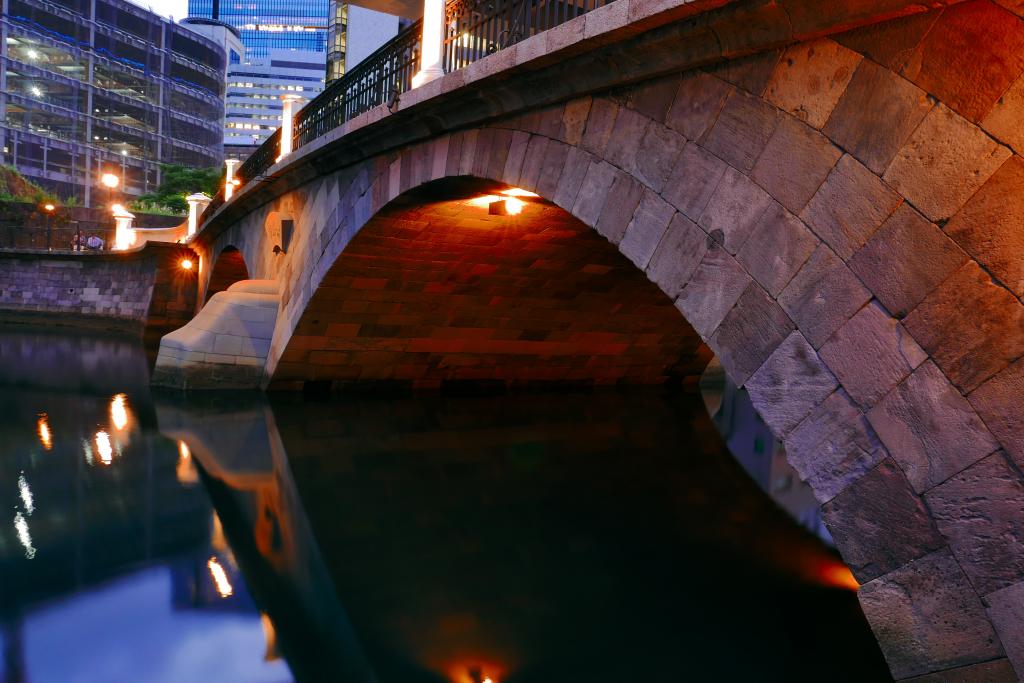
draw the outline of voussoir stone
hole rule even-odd
[[[698,145],[691,142],[684,147],[662,192],[662,197],[691,219],[697,221],[717,187],[728,166],[722,161]]]
[[[876,303],[872,302],[863,308],[824,343],[819,350],[822,358],[855,401],[865,408],[871,407],[927,358],[926,354],[901,325]]]
[[[721,234],[720,240],[729,253],[736,254],[743,245],[761,216],[774,202],[766,192],[744,174],[728,166],[722,175],[698,221],[699,225],[710,234]]]
[[[929,491],[925,496],[939,530],[946,537],[953,552],[965,572],[982,596],[1024,580],[1024,481],[1018,471],[1011,466],[1002,452],[997,452],[980,461]]]
[[[801,213],[801,217],[821,239],[830,245],[834,252],[844,259],[849,259],[879,227],[901,202],[900,196],[885,184],[873,173],[849,155],[844,155]]]
[[[849,262],[849,266],[871,290],[883,305],[898,318],[905,317],[925,296],[966,262],[969,257],[950,238],[911,207],[904,202]]]
[[[1017,683],[1017,679],[1010,661],[1004,657],[994,660],[919,676],[903,679],[909,683]]]
[[[1024,126],[1021,125],[1024,120],[1024,76],[1017,79],[1014,83],[1000,98],[982,122],[982,127],[997,139],[1013,148],[1018,154],[1024,152]]]
[[[645,187],[630,175],[621,171],[616,171],[612,184],[595,228],[598,232],[615,245],[620,242],[645,191]]]
[[[591,163],[584,176],[571,212],[588,226],[596,226],[615,177],[616,169],[611,164],[596,160]]]
[[[903,469],[916,492],[924,492],[997,449],[998,445],[969,403],[949,382],[933,362],[927,361],[867,413],[869,420],[886,447]]]
[[[1003,656],[1003,651],[980,599],[948,549],[943,548],[863,585],[858,595],[862,607],[873,629],[892,672],[897,679],[983,662]]]
[[[822,507],[823,518],[845,561],[859,582],[865,583],[943,547],[945,543],[922,500],[911,488],[899,466],[889,457]]]
[[[932,109],[899,152],[884,174],[883,179],[911,202],[930,220],[937,221],[949,218],[961,208],[964,204],[1007,159],[1011,152],[988,137],[982,130],[940,103]]]
[[[1024,406],[1021,401],[1024,391],[1024,358],[1018,360],[987,381],[968,395],[968,399],[988,428],[1019,466],[1024,469]]]
[[[720,243],[708,236],[707,241],[707,250],[686,286],[682,291],[676,301],[676,306],[683,314],[686,319],[704,339],[708,339],[753,280],[742,267],[725,249]]]
[[[636,151],[633,166],[637,177],[656,192],[661,192],[674,167],[687,141],[684,137],[660,124],[652,123],[648,128]]]
[[[820,39],[794,45],[785,50],[770,79],[765,94],[767,100],[819,130],[824,125],[847,86],[862,58],[860,54],[848,49],[829,39]]]
[[[776,436],[784,437],[838,387],[838,382],[800,332],[794,330],[751,377],[745,386],[758,413]]]
[[[755,225],[750,235],[738,252],[737,259],[773,297],[777,297],[813,252],[818,240],[798,218],[776,202],[772,203]]]
[[[783,116],[756,163],[750,177],[794,214],[800,212],[822,184],[842,154],[826,137],[806,124],[790,116]]]
[[[779,296],[779,303],[795,322],[813,346],[817,349],[839,328],[871,299],[871,294],[843,262],[826,244],[819,244],[815,251]]]
[[[932,292],[903,321],[906,327],[954,384],[964,392],[969,392],[1024,354],[1024,305],[1008,291],[996,283],[974,261],[969,261]]]
[[[718,116],[729,94],[733,89],[729,84],[705,72],[697,70],[683,75],[674,100],[665,118],[666,125],[682,134],[690,140],[700,141],[711,128]]]
[[[886,457],[886,452],[864,415],[843,390],[838,389],[804,419],[784,440],[788,460],[803,480],[810,484],[817,499],[824,504],[870,470]]]
[[[861,62],[843,95],[823,129],[827,136],[852,154],[874,173],[881,175],[904,143],[934,105],[924,91],[887,69],[866,58]]]
[[[738,299],[735,306],[727,314],[710,339],[709,344],[717,354],[722,364],[737,385],[743,385],[753,372],[757,370],[786,338],[793,328],[793,323],[773,299],[756,282],[752,282]]]
[[[619,245],[620,251],[639,268],[645,270],[675,213],[674,208],[650,190],[646,190]]]
[[[670,297],[675,299],[686,285],[706,252],[708,237],[700,228],[682,214],[677,212],[657,247],[647,268],[648,276]]]
[[[782,115],[777,109],[759,98],[734,89],[729,95],[715,123],[707,134],[703,144],[707,149],[739,170],[749,172],[758,158],[775,129]]]
[[[945,226],[946,233],[1020,298],[1024,296],[1024,212],[1024,159],[1013,155]]]
[[[1005,650],[1016,671],[1017,675],[1024,679],[1024,582],[1020,582],[986,595],[988,614],[999,635]]]

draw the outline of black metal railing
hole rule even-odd
[[[293,152],[361,114],[383,104],[393,105],[402,94],[412,88],[412,79],[420,64],[421,19],[411,25],[329,86],[295,115],[293,131]],[[461,69],[488,55],[610,3],[615,0],[453,0],[446,5],[444,46],[442,65],[446,73]],[[242,186],[263,176],[279,156],[280,129],[240,166],[236,175]],[[224,201],[222,189],[204,212],[204,217],[212,215]]]

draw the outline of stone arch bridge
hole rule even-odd
[[[814,489],[842,555],[862,585],[859,597],[897,680],[1004,682],[1024,674],[1024,316],[1024,8],[1012,0],[952,2],[764,0],[618,0],[402,95],[396,107],[372,109],[294,151],[206,215],[193,246],[204,258],[199,287],[226,284],[216,264],[227,250],[231,267],[252,277],[215,296],[193,324],[164,339],[157,379],[192,386],[215,377],[275,387],[374,380],[435,387],[451,381],[570,382],[687,381],[716,353],[732,379],[747,388],[763,419],[785,443],[789,460]],[[510,187],[533,192],[519,215],[505,215]]]

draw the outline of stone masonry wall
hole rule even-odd
[[[254,277],[279,279],[283,298],[265,375],[272,376],[310,300],[350,240],[388,201],[429,180],[469,174],[536,191],[603,235],[665,292],[718,356],[734,381],[747,387],[762,417],[785,444],[791,462],[823,503],[825,519],[861,586],[860,599],[897,679],[926,681],[1008,681],[1024,675],[1024,416],[1024,229],[1024,11],[1015,3],[975,0],[593,96],[447,134],[315,179],[254,211],[219,237],[212,250],[234,243],[244,253]],[[294,221],[295,234],[287,254],[273,254],[268,236],[283,215]]]
[[[185,323],[191,316],[195,306],[196,277],[178,268],[179,259],[192,252],[178,245],[152,244],[137,252],[94,254],[0,251],[0,315],[30,315],[70,324],[85,318],[103,319],[140,327],[151,326],[164,333]]]

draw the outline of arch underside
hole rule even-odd
[[[789,461],[814,490],[838,546],[862,586],[859,597],[897,679],[1009,681],[1024,673],[1024,416],[1019,398],[1024,382],[1024,203],[1024,137],[1024,24],[1014,11],[987,0],[974,1],[602,94],[449,134],[311,182],[279,200],[295,212],[295,247],[262,276],[282,278],[282,306],[268,367],[274,379],[351,381],[358,356],[401,367],[409,339],[382,327],[361,338],[363,326],[413,324],[400,318],[374,321],[359,315],[402,316],[400,296],[424,296],[398,286],[436,246],[423,226],[402,226],[425,200],[402,196],[425,182],[471,175],[535,191],[601,237],[571,224],[580,249],[596,238],[616,247],[634,271],[658,287],[666,329],[692,329],[718,355],[733,380],[747,388],[762,418],[785,444]],[[459,358],[442,337],[464,323],[450,307],[442,321],[413,335],[434,344],[422,353]],[[230,235],[234,239],[262,239],[262,216],[254,215]],[[431,282],[440,296],[466,296],[468,279]],[[333,336],[318,315],[344,309],[351,305]],[[424,366],[472,375],[474,366],[437,362]],[[478,284],[485,274],[449,269]],[[569,281],[586,287],[578,263]],[[481,234],[466,227],[446,235]],[[470,302],[478,319],[485,302]],[[697,340],[684,347],[697,359]]]
[[[204,302],[208,302],[214,294],[226,290],[233,284],[239,281],[249,279],[249,271],[242,253],[235,246],[229,246],[222,249],[218,255],[213,265],[208,283]]]
[[[282,388],[293,382],[330,382],[335,388],[370,382],[397,382],[423,389],[457,384],[574,385],[678,382],[699,376],[711,353],[665,295],[610,244],[564,210],[540,198],[525,198],[519,215],[491,215],[488,204],[504,202],[504,195],[489,195],[503,186],[464,177],[428,184],[393,201],[369,221],[330,268],[306,308],[272,377],[271,388]]]

